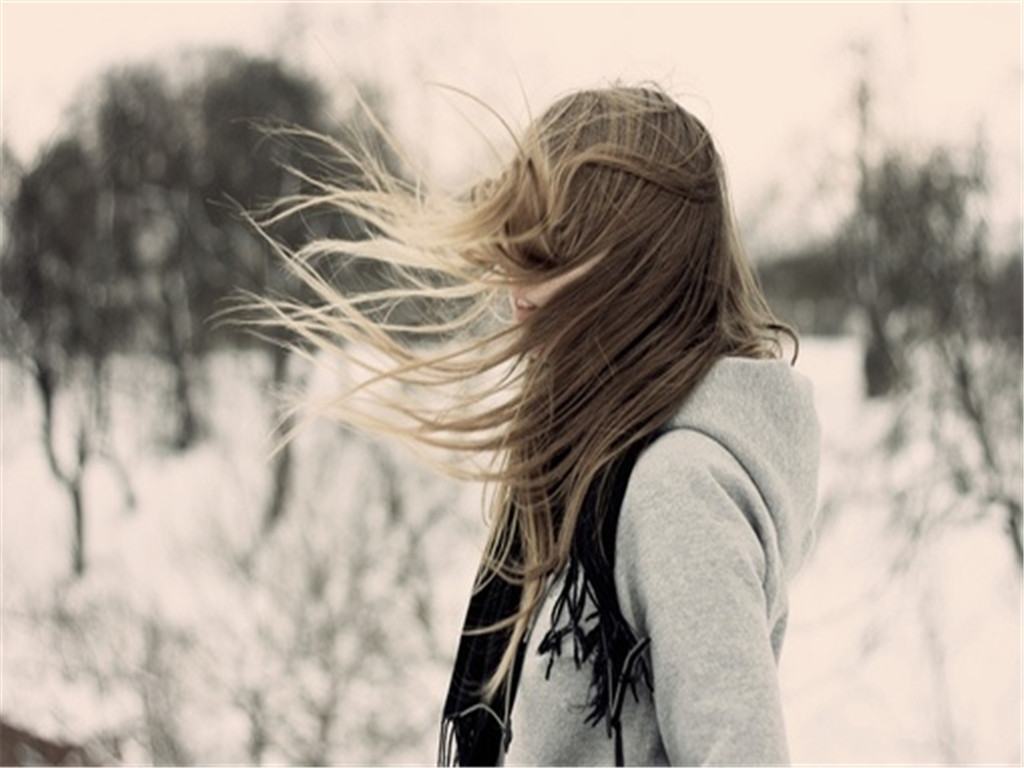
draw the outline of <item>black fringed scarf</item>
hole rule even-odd
[[[609,738],[614,736],[616,765],[624,765],[620,718],[626,685],[637,700],[635,668],[639,669],[649,690],[654,689],[644,653],[650,638],[636,638],[621,613],[614,583],[614,546],[619,513],[629,477],[639,453],[663,431],[663,427],[633,444],[597,476],[588,490],[576,527],[560,593],[552,607],[550,627],[538,646],[538,654],[550,653],[545,678],[549,677],[555,655],[561,655],[563,636],[572,635],[574,663],[578,669],[593,656],[587,723],[593,726],[604,719]],[[510,717],[529,634],[525,633],[517,653],[511,676],[506,678],[493,701],[502,711],[484,702],[476,691],[497,665],[511,635],[511,627],[477,636],[461,635],[442,718],[437,765],[495,766],[512,739]],[[470,601],[463,629],[490,625],[518,610],[522,588],[494,575]],[[583,615],[587,595],[597,609]],[[514,557],[519,555],[518,539],[511,542]],[[586,630],[583,624],[597,615],[598,621]]]

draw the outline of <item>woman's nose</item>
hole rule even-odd
[[[513,305],[522,303],[535,306],[536,302],[527,297],[527,295],[520,289],[510,289],[510,300]]]

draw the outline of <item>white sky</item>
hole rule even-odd
[[[964,144],[982,121],[993,153],[996,235],[1002,239],[1021,230],[1020,11],[1018,3],[904,4],[882,3],[381,3],[2,3],[2,21],[2,131],[21,159],[28,159],[51,135],[74,92],[104,67],[131,59],[167,57],[181,45],[232,44],[253,52],[276,51],[292,63],[317,73],[339,98],[345,97],[348,75],[372,75],[391,89],[396,131],[423,164],[443,178],[454,179],[485,161],[487,146],[466,120],[479,125],[492,140],[501,140],[500,126],[481,108],[456,95],[424,84],[433,79],[468,90],[493,105],[516,126],[525,122],[519,78],[535,114],[553,97],[571,89],[617,79],[658,79],[707,123],[725,155],[736,206],[745,229],[769,243],[824,231],[841,198],[816,191],[823,170],[847,179],[852,146],[851,79],[857,64],[847,42],[866,35],[875,51],[881,125],[886,134],[919,148],[941,141]]]

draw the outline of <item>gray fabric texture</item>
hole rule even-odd
[[[616,538],[615,585],[623,614],[638,638],[651,637],[647,652],[654,685],[653,695],[641,681],[636,686],[639,702],[628,689],[622,715],[624,755],[627,765],[789,764],[790,757],[777,673],[789,614],[787,587],[814,543],[821,431],[811,381],[787,361],[725,357],[718,360],[670,422],[671,429],[642,451],[628,481]],[[549,581],[547,597],[534,619],[511,721],[512,737],[504,765],[614,765],[614,744],[602,722],[593,727],[583,722],[590,675],[589,662],[576,670],[569,637],[545,680],[548,658],[536,649],[550,623],[551,605],[560,588],[561,573]]]

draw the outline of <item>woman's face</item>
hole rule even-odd
[[[542,305],[556,292],[562,287],[589,270],[596,261],[595,259],[559,276],[542,283],[528,287],[518,287],[510,288],[510,301],[516,322],[520,321],[537,307]]]

